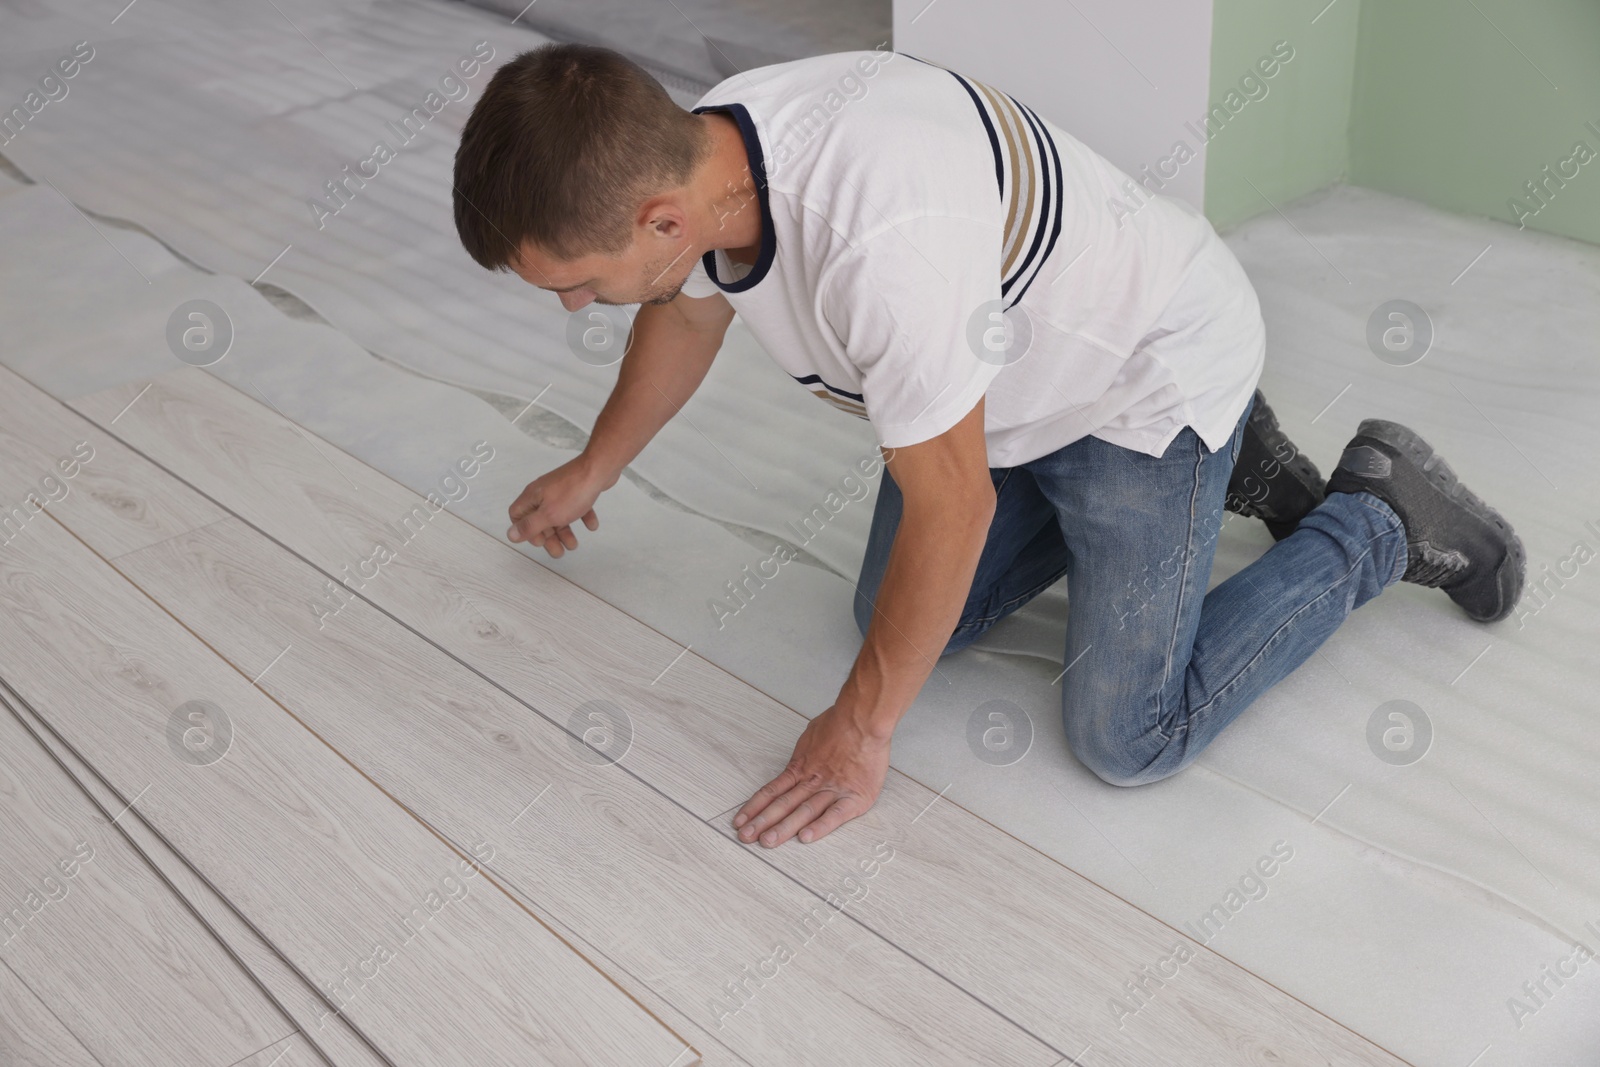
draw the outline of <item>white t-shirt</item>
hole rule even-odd
[[[871,423],[880,445],[895,449],[931,439],[954,425],[984,396],[988,466],[1017,466],[1089,435],[1158,457],[1186,424],[1214,451],[1224,446],[1254,389],[1263,365],[1265,331],[1255,291],[1236,259],[1205,218],[1183,202],[1152,193],[1078,141],[1001,92],[913,57],[889,51],[830,54],[751,70],[713,87],[694,110],[725,110],[739,123],[757,189],[738,209],[762,212],[762,241],[755,266],[733,264],[720,248],[703,256],[682,291],[693,298],[722,292],[772,359],[812,393]]]

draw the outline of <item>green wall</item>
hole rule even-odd
[[[1362,6],[1352,125],[1351,181],[1470,215],[1487,216],[1600,244],[1600,4],[1593,0],[1543,0],[1535,5],[1504,0],[1372,0]],[[1579,141],[1586,144],[1589,163],[1567,162],[1564,188],[1542,170],[1558,175]],[[1525,190],[1524,182],[1545,180],[1544,207]],[[1507,202],[1515,197],[1527,206],[1519,215]]]
[[[1221,230],[1346,176],[1349,157],[1348,135],[1357,43],[1359,0],[1337,0],[1324,11],[1328,0],[1288,3],[1283,0],[1214,0],[1211,63],[1211,105],[1225,104],[1230,91],[1238,92],[1241,77],[1256,70],[1257,61],[1272,54],[1275,43],[1285,41],[1294,54],[1271,79],[1262,79],[1267,95],[1251,100],[1212,135],[1207,147],[1205,214]]]
[[[1218,104],[1277,40],[1289,41],[1296,54],[1268,84],[1271,92],[1241,109],[1208,142],[1205,214],[1224,230],[1287,200],[1341,179],[1456,211],[1600,243],[1600,0],[1545,0],[1534,8],[1509,0],[1354,0],[1298,0],[1291,6],[1264,0],[1215,0],[1211,68],[1211,101]],[[1525,186],[1536,182],[1542,203]]]

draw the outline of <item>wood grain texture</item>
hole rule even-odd
[[[328,1063],[314,1048],[302,1034],[292,1034],[284,1039],[234,1064],[224,1065],[220,1067],[328,1067]],[[335,1067],[345,1067],[342,1061],[335,1061]]]
[[[264,989],[277,1008],[305,1035],[305,1042],[321,1052],[317,1062],[345,1067],[386,1067],[378,1055],[340,1016],[326,1014],[331,1005],[243,920],[230,904],[216,892],[144,822],[136,807],[123,811],[124,806],[99,776],[24,706],[10,708],[99,809],[107,821],[116,817],[115,827],[161,877],[168,888],[184,900],[208,930]],[[0,691],[0,704],[10,703]]]
[[[207,374],[184,371],[161,376],[113,428],[130,444],[328,573],[304,593],[304,610],[310,615],[330,584],[350,576],[359,593],[484,672],[561,726],[592,699],[609,701],[632,719],[633,741],[626,763],[703,819],[726,809],[764,785],[775,753],[788,753],[808,720],[732,676],[680,645],[447,511],[433,512],[423,498],[324,441],[313,446],[273,410]],[[135,384],[72,401],[75,408],[97,422],[109,423],[144,386]],[[364,567],[379,542],[394,551],[393,561]],[[418,531],[406,539],[404,518]]]
[[[538,914],[556,931],[674,1031],[684,1037],[701,1056],[700,1067],[755,1067],[749,1061],[740,1056],[660,995],[651,986],[533,900],[515,884],[501,876],[502,884],[527,907]]]
[[[8,369],[0,365],[0,454],[8,458],[0,470],[0,553],[8,541],[23,534],[40,517],[29,497],[92,533],[91,546],[109,558],[220,519],[226,514],[206,499],[152,470],[145,462],[110,435]]]
[[[820,893],[849,897],[856,917],[1043,1038],[1092,1064],[1144,1067],[1150,1064],[1225,1064],[1240,1067],[1322,1067],[1327,1064],[1401,1067],[1404,1061],[1206,947],[901,774],[892,773],[874,808],[810,848],[779,848],[765,852],[769,861]],[[890,841],[894,859],[866,871],[854,865],[877,841]],[[737,832],[720,818],[713,823],[732,842]]]
[[[894,841],[904,862],[866,904],[850,906],[856,917],[1070,1057],[1091,1044],[1107,1062],[1175,1062],[1190,1054],[1238,1063],[1322,1063],[1319,1048],[1337,1049],[1353,1063],[1394,1064],[1388,1053],[1211,951],[1195,945],[1197,959],[1119,1028],[1110,998],[1188,938],[967,812],[943,801],[923,816],[934,792],[892,771],[878,808],[815,847],[756,851],[821,894],[834,892],[864,854],[862,842]],[[510,595],[527,560],[515,554],[500,586],[485,580],[475,558],[502,556],[470,527],[458,535],[480,552],[439,549],[433,554],[462,562],[452,587],[471,596],[456,599],[458,619],[427,622],[446,610],[447,593],[429,610],[406,609],[406,590],[374,594],[388,572],[361,591],[538,708],[525,675],[539,660],[518,661],[519,633],[537,634],[537,616],[564,617],[549,596],[525,602]],[[252,433],[242,413],[252,402],[224,386],[195,382],[189,397],[145,410],[152,422],[139,429],[141,448],[152,447],[198,484],[226,487],[250,480],[247,466],[231,473],[188,455],[183,440],[226,441],[231,436],[197,411],[206,398],[228,408],[227,422],[241,436]],[[763,739],[755,767],[790,741],[774,741],[768,699],[719,670],[695,684],[728,692],[701,698],[710,708],[752,708],[749,721],[717,721],[715,742],[694,742],[676,759],[689,765],[704,751],[709,772],[726,774],[730,752],[751,751],[729,733]],[[699,814],[719,789],[691,767],[657,775],[670,760],[637,759],[631,751],[622,764]],[[273,637],[252,636],[222,620],[214,632],[237,631],[247,670],[255,671],[302,632],[319,638],[352,618],[342,613],[321,629],[293,620],[294,604],[276,609],[286,623]],[[267,495],[283,500],[335,497],[338,474],[316,459]],[[297,551],[315,539],[285,517],[268,528]],[[699,724],[692,718],[663,726],[689,746]],[[728,804],[742,803],[752,778],[740,776]],[[275,602],[278,595],[257,584],[251,604]],[[169,548],[183,552],[178,541],[128,561],[135,566]],[[449,575],[422,569],[420,581],[436,585]],[[457,538],[457,528],[439,522],[430,532]],[[731,841],[732,831],[718,811],[712,821]],[[251,452],[242,441],[225,452],[242,458]],[[347,467],[353,479],[373,475],[360,465]],[[115,411],[111,395],[93,403]],[[694,657],[690,652],[673,668],[669,678]],[[419,579],[415,568],[404,574],[408,586]],[[267,508],[258,505],[251,513],[265,521]],[[181,545],[205,543],[204,531]],[[432,546],[420,536],[409,549]]]
[[[0,960],[0,1063],[8,1067],[99,1067],[86,1049],[4,962]]]
[[[163,1067],[173,1062],[230,1062],[288,1034],[294,1028],[127,843],[8,710],[0,709],[0,910],[0,956],[97,1058],[102,1061]]]
[[[147,827],[134,808],[120,818],[117,823],[145,857],[195,909],[214,934],[269,991],[278,1005],[299,1028],[307,1041],[318,1048],[326,1062],[341,1067],[385,1067],[379,1057],[340,1016],[323,1016],[326,1003],[193,870]],[[551,915],[541,912],[541,917],[565,939],[702,1053],[702,1067],[747,1067],[751,1066],[576,932]],[[122,807],[95,774],[24,708],[20,716],[35,727],[34,734],[111,817]],[[509,885],[527,907],[539,910],[534,903]]]
[[[827,903],[825,896],[807,891],[619,767],[604,764],[564,733],[367,603],[346,606],[337,624],[320,630],[299,597],[316,572],[238,521],[228,520],[123,557],[116,566],[248,675],[288,647],[259,684],[406,806],[463,846],[489,841],[488,868],[650,987],[702,1029],[750,1064],[871,1063],[1054,1065],[1063,1056]],[[793,959],[770,961],[779,943],[791,950]]]
[[[345,1018],[391,1061],[409,1064],[665,1064],[683,1052],[684,1043],[507,896],[457,855],[52,520],[0,554],[0,671],[53,729],[165,838],[308,980],[337,989]],[[213,701],[232,721],[232,742],[222,759],[196,767],[167,746],[168,721],[187,701]]]

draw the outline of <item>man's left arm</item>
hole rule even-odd
[[[972,410],[946,431],[925,441],[893,449],[887,466],[902,494],[903,509],[864,643],[835,703],[807,725],[784,772],[753,795],[733,819],[741,840],[775,846],[798,834],[802,842],[812,842],[868,810],[875,803],[888,771],[891,734],[931,673],[958,622],[984,546],[996,503],[984,438],[984,405],[981,395]]]

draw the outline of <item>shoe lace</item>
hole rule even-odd
[[[1425,541],[1408,545],[1409,563],[1402,580],[1432,588],[1437,588],[1464,573],[1468,566],[1468,560],[1460,551],[1439,549]]]

